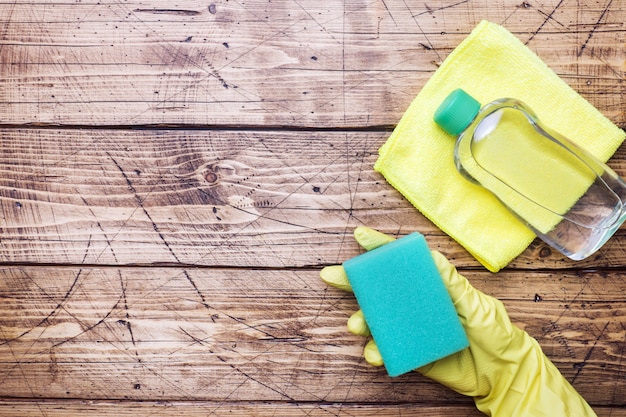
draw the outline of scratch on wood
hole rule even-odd
[[[433,14],[433,12],[439,11],[455,7],[469,2],[471,0],[463,0],[449,5],[448,5],[436,8],[431,8],[427,5],[425,5],[425,6],[427,10],[423,12],[418,13],[414,15],[411,16],[414,18],[420,16],[424,14]]]
[[[29,334],[37,328],[48,322],[54,316],[62,309],[66,303],[70,298],[79,281],[83,271],[81,268],[76,275],[70,287],[63,297],[61,301],[57,303],[56,307],[45,317],[41,320],[33,327],[23,332],[19,335],[11,339],[1,341],[0,346],[5,345],[9,343],[19,339]]]
[[[178,258],[160,230],[158,226],[144,206],[142,200],[138,194],[132,183],[132,182],[126,173],[120,165],[111,154],[107,152],[108,157],[112,160],[114,164],[118,169],[126,182],[127,186],[129,190],[133,195],[139,207],[150,222],[154,231],[156,232],[160,239],[163,243],[176,262],[181,262]]]
[[[581,47],[579,51],[577,56],[580,57],[585,49],[590,40],[598,28],[600,26],[601,22],[608,11],[611,5],[613,0],[609,0],[608,4],[607,5],[604,9],[602,13],[594,26],[590,32],[587,38]]]
[[[177,263],[182,263],[171,247],[163,234],[144,206],[142,201],[132,183],[132,182],[124,170],[111,154],[107,152],[107,154],[121,173],[126,182],[129,189],[133,195],[140,209],[141,209],[152,225],[153,229],[157,234],[165,246],[168,251]],[[183,274],[201,300],[203,306],[208,309],[211,309],[207,302],[205,297],[187,271],[184,271]]]
[[[134,12],[137,13],[141,13],[164,14],[184,16],[196,16],[202,14],[198,11],[191,10],[175,9],[135,9]]]
[[[187,331],[186,330],[179,326],[179,330],[184,334],[190,338],[194,341],[194,343],[200,344],[202,346],[206,346],[205,341],[191,334]]]
[[[392,14],[385,1],[386,0],[381,0],[382,3],[387,11],[393,22],[396,27],[398,26]]]
[[[573,378],[570,382],[573,385],[576,380],[581,373],[584,368],[589,360],[596,346],[606,331],[610,323],[611,322],[607,322],[597,338],[594,343],[589,350],[586,355],[582,362],[574,365],[577,371]]]
[[[105,251],[107,247],[110,249],[114,260],[117,264],[117,256],[113,248],[112,243],[97,216],[85,198],[81,195],[81,199],[84,204],[88,209],[90,213],[93,217],[99,230],[103,233],[106,243],[106,247],[98,255],[96,259],[100,259],[101,256]],[[85,263],[87,257],[91,246],[92,241],[92,237],[90,234],[86,250],[80,263]],[[77,189],[77,194],[80,194]]]
[[[139,363],[142,360],[139,357],[139,353],[136,346],[136,342],[130,319],[129,308],[127,300],[126,291],[127,284],[123,278],[121,271],[118,270],[118,277],[119,277],[122,294],[123,305],[125,312],[125,319],[124,323],[129,332],[132,344],[135,350],[135,355]]]
[[[120,298],[106,314],[97,322],[91,325],[87,326],[79,319],[73,315],[72,316],[82,327],[83,325],[83,330],[79,333],[69,338],[63,340],[51,346],[51,348],[55,348],[60,346],[73,340],[74,340],[82,335],[87,333],[105,322],[112,314],[118,308],[121,298]]]
[[[410,8],[406,1],[403,1],[405,6],[409,11],[411,13],[411,17],[422,34],[427,42],[428,46],[427,48],[425,44],[421,43],[421,46],[426,47],[426,49],[432,51],[437,55],[438,61],[442,61],[441,56],[430,40],[428,36],[419,23],[417,17],[418,17],[424,14],[431,14],[432,16],[433,11],[437,11],[456,7],[457,6],[468,2],[471,0],[463,0],[456,3],[435,9],[430,8],[428,5],[425,5],[426,11],[415,14],[412,13]],[[440,66],[435,63],[436,67]]]
[[[550,19],[562,27],[565,27],[565,25],[559,21],[555,19],[553,15],[549,15],[543,11],[541,10],[537,10],[538,13],[549,19]],[[530,5],[528,6],[523,6],[526,7],[530,7]]]
[[[570,346],[567,338],[563,334],[561,329],[558,323],[554,321],[550,321],[550,328],[543,334],[545,335],[550,332],[555,332],[554,338],[566,351],[570,357],[575,358],[576,356],[573,350]]]
[[[230,368],[237,372],[249,380],[255,382],[260,385],[276,393],[290,401],[294,401],[296,400],[288,395],[288,394],[268,385],[268,384],[263,382],[246,372],[231,364],[229,364]]]
[[[562,4],[565,0],[560,0],[559,2],[550,13],[550,14],[546,15],[544,14],[546,17],[540,26],[534,31],[530,37],[525,43],[525,45],[529,45],[528,44],[542,29],[548,21],[552,19],[552,17],[557,10]]]

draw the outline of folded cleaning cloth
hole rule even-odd
[[[489,192],[463,178],[456,169],[453,156],[455,141],[432,121],[435,110],[453,89],[462,88],[483,104],[504,97],[516,98],[528,104],[546,125],[566,136],[602,161],[607,161],[623,141],[626,134],[571,88],[536,55],[502,26],[484,20],[472,32],[446,59],[421,90],[401,119],[391,136],[381,148],[374,169],[380,173],[419,210],[437,226],[458,242],[490,271],[497,272],[526,249],[536,236]]]

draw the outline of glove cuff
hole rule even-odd
[[[589,405],[563,376],[553,363],[546,357],[537,341],[522,330],[522,337],[526,352],[522,360],[517,359],[518,363],[513,366],[503,368],[498,381],[494,381],[492,390],[488,396],[474,398],[477,408],[484,413],[493,417],[598,417]]]

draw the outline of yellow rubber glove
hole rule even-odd
[[[464,350],[415,370],[463,395],[472,396],[478,409],[489,416],[504,417],[588,417],[597,416],[587,403],[563,377],[557,368],[543,353],[537,341],[525,332],[512,324],[504,307],[500,301],[477,290],[455,269],[443,255],[436,251],[432,251],[433,258],[452,299],[471,345]],[[366,249],[370,250],[394,240],[391,236],[360,226],[354,233],[357,242]],[[324,268],[320,274],[323,281],[342,290],[352,291],[343,266],[337,265]],[[363,336],[369,336],[369,330],[362,314],[359,310],[348,321],[348,328],[352,333]],[[370,339],[363,353],[368,363],[379,366],[384,364],[374,342]]]

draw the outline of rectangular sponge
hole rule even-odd
[[[388,374],[392,377],[400,375],[457,352],[469,346],[469,342],[450,297],[438,271],[424,237],[418,233],[413,233],[407,236],[346,261],[343,265],[357,300],[383,359]]]

